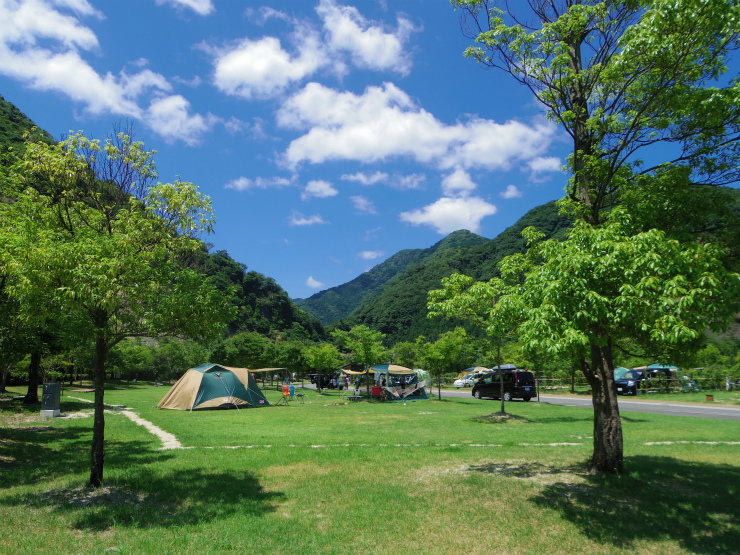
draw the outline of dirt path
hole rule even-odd
[[[184,447],[174,435],[163,430],[152,423],[140,417],[135,413],[126,407],[105,404],[116,411],[121,413],[135,423],[146,428],[151,433],[159,438],[163,444],[160,450],[183,449]],[[68,396],[69,398],[85,402],[92,403],[91,400]]]

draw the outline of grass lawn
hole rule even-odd
[[[92,425],[91,404],[92,394],[63,391],[63,418],[39,420],[39,405],[27,409],[7,396],[0,403],[0,554],[40,553],[73,554],[125,553],[136,554],[272,553],[469,554],[679,553],[740,554],[740,426],[738,422],[629,413],[623,415],[627,472],[619,477],[591,476],[582,471],[592,448],[592,410],[515,401],[506,405],[513,417],[505,421],[483,417],[498,410],[500,402],[469,399],[432,400],[406,404],[367,402],[345,404],[337,391],[321,395],[307,390],[307,404],[241,410],[192,412],[160,411],[155,406],[168,388],[134,385],[110,387],[105,402],[128,407],[137,415],[176,436],[184,448],[164,451],[160,439],[116,410],[106,415],[105,488],[86,490]],[[277,391],[265,391],[271,402],[278,400]]]

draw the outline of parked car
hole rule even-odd
[[[503,395],[504,401],[510,401],[515,398],[520,398],[526,401],[530,401],[532,397],[537,395],[535,380],[534,376],[531,372],[523,370],[516,370],[512,371],[503,371],[504,390]],[[471,395],[477,399],[486,398],[500,399],[501,395],[500,376],[498,372],[490,372],[478,378],[473,387]]]
[[[465,387],[472,386],[475,382],[478,379],[479,375],[470,373],[458,379],[453,382],[454,387],[459,388]]]
[[[332,379],[335,375],[328,373],[330,374],[309,374],[309,377],[312,384],[318,384],[319,376],[321,377],[321,383],[320,388],[323,389],[328,389],[326,388],[332,389],[334,388],[332,384]]]
[[[615,380],[617,387],[617,393],[627,395],[636,395],[641,386],[641,382],[643,381],[645,372],[644,370],[638,370],[632,369],[624,373],[621,378]]]

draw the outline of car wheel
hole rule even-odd
[[[477,399],[481,399],[481,394],[480,390],[476,390],[473,395]]]
[[[524,401],[528,402],[531,401],[531,397],[524,397]]]
[[[509,392],[504,392],[504,401],[507,402],[511,401],[512,399],[511,393]]]

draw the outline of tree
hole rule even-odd
[[[606,277],[608,268],[621,274],[597,249],[617,243],[627,252],[631,248],[648,259],[668,248],[675,259],[661,274],[666,281],[676,284],[693,270],[676,265],[692,261],[680,254],[691,251],[668,242],[668,236],[610,221],[611,210],[631,193],[644,201],[657,190],[670,191],[676,181],[699,195],[707,191],[698,187],[736,182],[740,168],[737,159],[740,137],[740,84],[733,78],[722,83],[728,52],[737,47],[740,7],[737,3],[714,0],[597,1],[593,0],[532,0],[522,13],[505,13],[487,0],[451,0],[454,6],[463,10],[465,31],[478,42],[465,53],[486,66],[500,68],[531,90],[551,118],[570,136],[574,147],[567,166],[571,176],[562,208],[573,212],[583,224],[562,246],[542,249],[543,255],[564,257],[561,265],[552,265],[545,257],[541,270],[532,270],[525,288],[528,301],[536,302],[543,294],[534,290],[544,273],[559,281],[548,284],[549,293],[567,305],[567,293],[579,293],[582,310],[573,315],[588,326],[565,327],[557,303],[529,304],[528,330],[579,330],[575,334],[537,339],[535,332],[524,334],[536,344],[560,351],[557,341],[587,349],[591,364],[583,366],[594,391],[594,455],[589,466],[593,471],[622,472],[623,451],[613,372],[612,348],[615,328],[605,315],[617,309],[604,299],[616,299],[612,285],[599,286],[592,281],[574,283],[567,277],[568,265],[589,263],[595,273]],[[641,312],[630,317],[624,312],[620,324],[653,342],[670,342],[674,332],[676,344],[695,339],[704,325],[684,325],[683,318],[694,321],[685,309],[671,320],[666,312],[645,310],[635,301],[632,308]],[[699,289],[712,282],[718,286],[729,279],[722,268],[710,274]],[[725,319],[717,312],[707,318],[720,326]],[[581,248],[574,241],[585,239],[592,249]],[[710,255],[723,264],[728,260],[715,252]],[[631,279],[624,279],[625,287],[637,287]],[[610,228],[604,235],[598,228],[602,225]],[[623,235],[628,228],[634,238]]]
[[[486,282],[476,282],[473,278],[459,274],[454,274],[448,278],[442,279],[443,289],[428,291],[428,317],[432,318],[441,316],[468,320],[485,329],[496,345],[496,356],[500,385],[501,413],[505,415],[504,386],[501,353],[502,342],[513,334],[522,318],[523,307],[518,292],[518,283],[508,286],[502,278],[494,278]],[[507,271],[506,276],[511,278],[512,274]],[[508,260],[520,260],[516,256]]]
[[[415,343],[409,342],[398,342],[393,347],[393,359],[396,364],[410,368],[418,366],[417,362],[418,354]]]
[[[306,365],[318,374],[317,387],[319,391],[322,389],[322,374],[328,371],[330,372],[335,370],[341,366],[344,360],[342,356],[334,345],[325,343],[320,345],[309,347],[305,353]]]
[[[635,340],[653,355],[669,356],[686,348],[695,348],[708,327],[722,328],[740,307],[740,275],[724,267],[725,253],[717,245],[683,242],[668,238],[661,230],[636,231],[632,228],[629,215],[620,207],[612,212],[604,225],[596,226],[581,221],[572,229],[566,241],[539,241],[535,230],[528,230],[531,246],[527,256],[543,261],[530,266],[521,294],[528,314],[518,331],[526,348],[536,349],[555,355],[569,355],[585,351],[589,356],[582,370],[593,392],[594,416],[594,452],[590,464],[595,470],[617,472],[623,471],[623,445],[616,391],[613,379],[613,350],[617,344]]]
[[[101,144],[76,133],[57,145],[29,143],[23,159],[10,171],[10,178],[3,183],[3,195],[13,200],[1,205],[6,268],[14,279],[8,294],[20,299],[52,298],[77,322],[74,337],[94,342],[95,414],[92,439],[90,485],[98,488],[103,482],[104,435],[104,388],[106,359],[110,349],[125,338],[181,334],[196,337],[213,337],[219,333],[223,323],[233,316],[227,296],[218,292],[203,276],[179,262],[199,247],[198,234],[211,232],[213,221],[209,199],[199,193],[193,184],[182,182],[150,185],[155,173],[151,152],[122,132]]]
[[[364,325],[359,325],[352,327],[349,331],[339,330],[335,330],[331,333],[341,348],[345,348],[354,353],[354,360],[363,364],[366,368],[378,363],[386,356],[387,352],[382,343],[385,334],[375,331]],[[367,383],[368,395],[369,393],[369,381]]]
[[[438,399],[441,400],[441,389],[442,373],[453,368],[468,367],[470,338],[462,327],[457,327],[452,331],[444,333],[433,343],[426,342],[423,337],[419,337],[416,343],[417,349],[422,365],[432,373],[437,380],[438,388]]]

